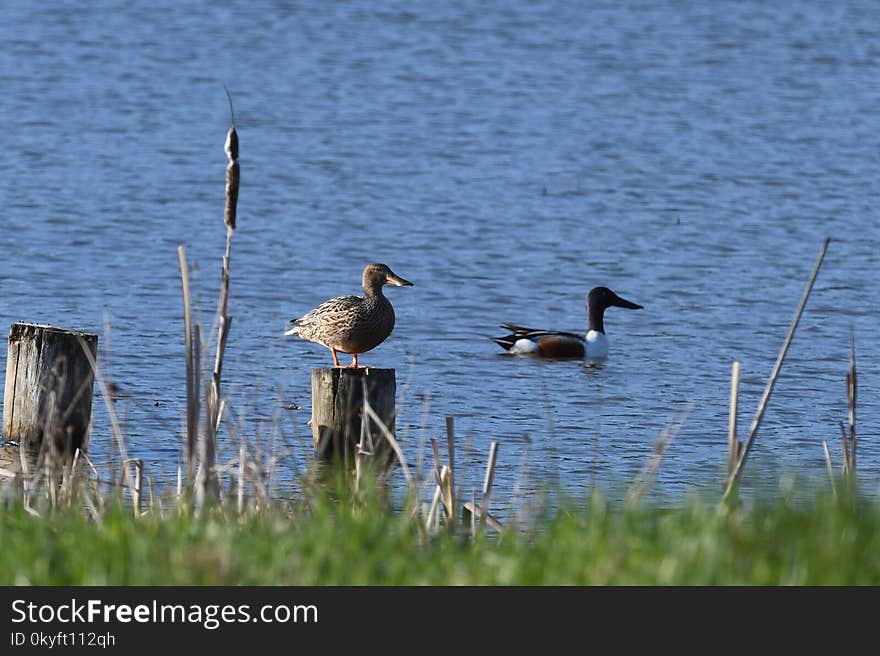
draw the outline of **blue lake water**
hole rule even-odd
[[[522,462],[529,462],[528,488],[556,480],[575,496],[591,486],[625,486],[645,464],[663,427],[690,407],[686,422],[668,449],[655,490],[666,495],[718,490],[725,460],[730,366],[742,361],[741,430],[748,425],[824,237],[834,238],[767,411],[745,479],[752,486],[784,470],[824,477],[823,439],[839,464],[839,421],[846,419],[845,379],[852,328],[859,356],[859,469],[869,491],[880,483],[880,338],[880,113],[880,5],[872,2],[573,3],[569,2],[411,3],[386,8],[371,2],[229,3],[159,2],[6,3],[0,29],[3,120],[0,187],[5,227],[0,233],[0,328],[20,319],[97,332],[110,353],[101,360],[124,394],[117,404],[129,448],[157,481],[173,481],[181,446],[185,403],[182,311],[177,245],[193,260],[198,315],[212,339],[224,243],[225,136],[230,119],[224,84],[233,95],[241,147],[241,193],[232,255],[231,330],[223,377],[232,417],[221,436],[225,457],[234,457],[240,439],[292,449],[294,466],[309,455],[309,370],[331,363],[327,349],[281,335],[287,321],[332,296],[358,292],[361,271],[368,261],[384,262],[416,286],[387,290],[398,314],[395,333],[361,363],[398,369],[398,434],[412,464],[431,461],[424,437],[445,436],[444,416],[455,416],[464,489],[480,486],[490,440],[500,441],[496,498],[510,497]],[[639,312],[611,308],[605,318],[612,353],[603,368],[504,357],[487,336],[503,334],[499,321],[581,332],[585,327],[584,295],[600,283],[645,307]],[[96,397],[91,449],[98,460],[111,452],[106,405]]]

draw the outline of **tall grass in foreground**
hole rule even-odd
[[[481,531],[474,540],[449,530],[429,535],[403,513],[389,513],[381,499],[371,495],[356,503],[341,502],[328,495],[312,495],[308,504],[297,503],[243,516],[219,506],[201,514],[146,515],[138,519],[122,509],[108,511],[95,522],[74,508],[35,518],[15,504],[0,514],[0,584],[79,585],[97,584],[302,585],[616,584],[725,585],[880,584],[880,507],[853,496],[819,493],[807,503],[793,504],[783,496],[739,506],[690,500],[673,509],[615,506],[595,495],[587,507],[568,506],[540,517],[532,531],[503,533],[500,539]]]

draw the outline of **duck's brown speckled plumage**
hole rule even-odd
[[[408,286],[413,284],[396,275],[384,264],[372,263],[364,269],[362,283],[365,295],[361,297],[351,295],[338,297],[328,300],[298,319],[292,321],[292,327],[284,334],[296,335],[305,340],[320,344],[330,349],[333,356],[335,366],[339,366],[336,352],[353,354],[353,366],[357,366],[357,355],[371,350],[383,342],[391,333],[395,324],[395,314],[391,304],[382,292],[383,285]]]

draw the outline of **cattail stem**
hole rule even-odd
[[[198,419],[200,413],[198,392],[195,387],[198,383],[199,373],[198,368],[194,364],[194,354],[199,349],[193,347],[193,333],[188,266],[184,246],[179,244],[178,251],[184,309],[186,384],[186,428],[187,484],[192,487],[197,455]]]
[[[449,473],[447,482],[448,492],[448,499],[447,504],[450,512],[449,521],[455,521],[455,497],[456,493],[455,486],[455,448],[454,425],[454,420],[453,416],[445,416],[446,423],[447,443],[449,463]]]
[[[136,459],[130,462],[135,466],[134,486],[132,490],[133,510],[135,517],[139,517],[141,512],[141,504],[143,488],[143,476],[144,464],[142,459]],[[126,463],[126,470],[129,464]]]
[[[397,458],[401,466],[407,485],[411,488],[413,481],[408,465],[398,442],[382,420],[371,407],[365,397],[364,402],[364,411],[376,425],[391,447]]]
[[[729,449],[728,458],[728,482],[732,476],[736,468],[736,464],[739,454],[739,442],[736,435],[737,431],[738,395],[738,391],[740,376],[740,361],[734,361],[732,365],[731,376],[730,404],[729,409],[729,421],[728,444]]]
[[[834,479],[833,469],[830,452],[828,446],[827,441],[823,440],[823,449],[825,458],[826,466],[832,490],[832,492],[836,497],[836,487]]]
[[[728,481],[724,494],[726,499],[738,481],[759,428],[768,402],[771,395],[789,347],[817,276],[831,238],[825,238],[795,315],[791,323],[764,391],[754,418],[750,427],[746,441],[739,455],[735,468]]]
[[[856,361],[854,335],[851,328],[850,333],[850,344],[851,348],[850,357],[850,368],[847,377],[847,390],[848,412],[849,434],[849,453],[850,457],[849,468],[851,473],[855,476],[856,468],[856,408],[857,386]]]
[[[231,322],[228,312],[231,248],[232,239],[236,226],[237,204],[240,179],[240,170],[238,162],[239,144],[235,123],[234,110],[229,93],[227,89],[230,106],[232,124],[228,132],[224,148],[229,161],[226,174],[226,198],[224,220],[226,227],[226,248],[222,263],[221,293],[218,313],[219,317],[218,335],[212,380],[207,396],[206,417],[206,428],[202,453],[202,466],[198,494],[202,501],[207,494],[216,499],[218,495],[215,467],[217,436],[222,406],[221,401],[221,381],[223,358]]]
[[[488,517],[489,511],[489,505],[491,490],[493,483],[499,443],[496,441],[491,441],[488,462],[482,492],[482,497],[480,505],[480,510],[482,514],[483,518]],[[489,521],[486,519],[482,519],[481,526],[485,526]]]

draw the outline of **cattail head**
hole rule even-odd
[[[233,231],[236,227],[236,221],[237,203],[240,175],[239,165],[237,161],[230,161],[227,167],[226,182],[226,202],[224,219],[227,227]]]
[[[238,160],[239,152],[239,146],[237,133],[233,123],[228,132],[224,148],[226,154],[229,160],[234,162]]]
[[[225,223],[228,229],[235,230],[236,224],[237,202],[240,178],[240,170],[238,161],[239,151],[239,145],[235,122],[234,109],[229,91],[225,88],[229,102],[231,117],[231,126],[228,132],[224,148],[229,162],[226,175],[226,204],[224,218]]]

